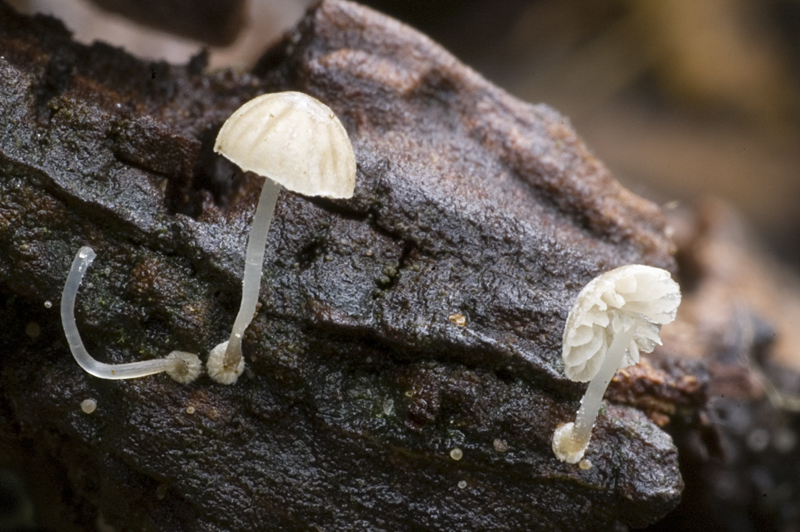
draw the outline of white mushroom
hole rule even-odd
[[[210,352],[207,366],[209,375],[219,383],[234,384],[245,368],[241,348],[242,335],[254,317],[258,297],[267,236],[278,196],[282,187],[304,195],[337,198],[350,198],[354,192],[356,168],[354,152],[344,127],[329,107],[311,97],[296,91],[262,95],[248,102],[236,111],[223,125],[217,137],[214,149],[246,171],[251,171],[266,177],[255,213],[246,249],[242,301],[229,340],[218,345]]]
[[[552,442],[553,451],[560,460],[574,464],[581,460],[587,447],[605,390],[617,370],[639,362],[639,352],[651,352],[656,344],[660,344],[660,327],[674,320],[681,298],[679,286],[666,270],[642,265],[628,265],[607,272],[594,279],[582,289],[568,317],[563,337],[562,357],[564,361],[566,375],[573,381],[591,381],[583,398],[574,423],[568,423],[555,430]]]
[[[85,349],[78,331],[74,314],[74,307],[78,289],[85,273],[96,256],[95,252],[90,247],[81,247],[75,257],[62,293],[61,308],[62,323],[70,349],[75,359],[82,368],[90,374],[103,379],[123,379],[136,378],[158,373],[165,372],[175,380],[182,383],[191,382],[199,376],[203,368],[198,355],[177,351],[171,352],[166,358],[121,364],[108,364],[97,361]]]

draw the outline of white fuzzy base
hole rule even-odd
[[[223,364],[224,357],[228,344],[228,340],[214,347],[209,354],[207,365],[207,372],[212,379],[219,383],[228,385],[233,384],[237,381],[238,377],[243,373],[245,365],[243,357],[241,357],[236,367],[232,369],[226,369]]]
[[[581,445],[573,438],[573,431],[574,423],[570,422],[556,429],[553,435],[552,442],[552,448],[557,458],[563,462],[574,464],[578,463],[583,457],[588,445],[587,441],[585,445]]]

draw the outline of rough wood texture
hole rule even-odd
[[[547,106],[524,104],[493,86],[416,31],[354,4],[330,0],[317,6],[249,73],[203,73],[202,56],[184,67],[142,62],[106,45],[75,45],[57,21],[21,18],[0,5],[0,290],[4,296],[0,457],[21,463],[40,501],[41,520],[62,530],[92,529],[98,514],[119,530],[511,530],[612,530],[618,522],[643,527],[676,506],[683,486],[672,439],[640,410],[617,403],[601,414],[587,456],[594,465],[588,472],[554,460],[549,441],[557,424],[573,418],[583,387],[565,379],[560,358],[561,332],[570,306],[583,284],[602,271],[634,261],[676,270],[660,209],[622,188],[579,140],[565,118]],[[232,110],[258,93],[285,89],[305,91],[334,108],[352,136],[359,168],[355,198],[345,201],[310,200],[286,193],[280,197],[267,248],[258,314],[244,340],[249,376],[230,388],[204,378],[182,386],[161,375],[124,382],[98,380],[81,372],[64,343],[56,309],[69,264],[80,245],[91,245],[99,254],[77,298],[78,325],[90,352],[103,361],[122,362],[164,355],[175,348],[204,354],[227,336],[238,304],[245,238],[260,179],[240,173],[210,152],[215,132]],[[639,406],[661,424],[677,396],[689,418],[705,401],[703,375],[690,365],[651,368],[641,389],[617,382],[618,399]],[[86,416],[78,406],[87,396],[98,400],[97,412]],[[643,395],[662,401],[654,411],[637,400]],[[32,321],[42,328],[35,338],[22,333]],[[448,453],[456,446],[464,452],[457,462]],[[683,376],[694,380],[694,387],[680,388]]]

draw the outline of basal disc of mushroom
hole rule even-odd
[[[345,129],[331,109],[321,102],[305,94],[294,92],[283,92],[262,95],[248,102],[237,110],[223,125],[217,138],[214,150],[224,155],[243,169],[268,177],[290,190],[306,195],[319,195],[335,198],[351,197],[354,189],[356,168],[355,157]]]

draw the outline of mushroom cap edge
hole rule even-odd
[[[674,320],[681,298],[680,289],[667,270],[639,264],[633,264],[616,268],[594,278],[581,290],[567,318],[562,340],[562,356],[567,377],[574,381],[585,382],[591,380],[599,370],[613,336],[627,319],[633,319],[636,332],[620,367],[626,367],[639,361],[639,352],[651,352],[656,344],[661,344],[659,335],[661,326]]]
[[[345,128],[330,108],[315,98],[299,92],[288,91],[260,95],[241,106],[225,121],[217,136],[214,151],[223,155],[245,171],[251,171],[273,180],[287,189],[308,196],[321,196],[333,198],[350,198],[354,193],[356,168],[355,155]]]

